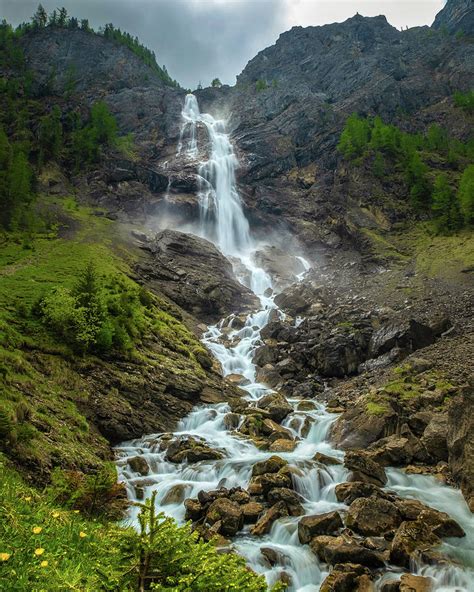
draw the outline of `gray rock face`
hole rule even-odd
[[[432,26],[436,29],[441,29],[445,28],[449,33],[461,32],[467,35],[472,35],[474,32],[474,5],[472,0],[450,0],[445,7],[436,17]]]
[[[165,230],[157,235],[145,245],[145,249],[151,253],[152,257],[138,265],[138,271],[141,276],[183,308],[198,318],[208,322],[215,322],[232,312],[239,312],[257,306],[257,299],[252,293],[235,279],[230,262],[210,242],[192,235],[170,230]]]

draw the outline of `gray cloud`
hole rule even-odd
[[[59,6],[65,6],[69,13],[79,18],[88,18],[92,26],[96,29],[108,22],[139,37],[142,43],[155,51],[159,64],[165,64],[170,74],[186,87],[195,88],[200,80],[206,86],[216,76],[224,83],[233,84],[236,76],[256,53],[275,42],[279,34],[296,24],[305,25],[320,24],[348,19],[358,11],[367,15],[373,12],[371,8],[377,7],[381,13],[395,11],[404,13],[403,23],[411,26],[430,23],[441,6],[441,0],[376,0],[154,0],[43,0],[43,4],[48,12]],[[2,16],[15,25],[28,19],[36,9],[39,0],[0,0]]]

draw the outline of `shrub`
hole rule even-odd
[[[465,224],[469,225],[474,223],[474,165],[470,164],[464,171],[460,181],[458,192],[458,199],[462,216]]]
[[[467,113],[470,114],[474,113],[474,90],[465,93],[459,92],[454,93],[454,102],[456,106],[462,109]]]
[[[441,174],[436,177],[434,185],[432,197],[432,209],[435,216],[436,222],[439,230],[443,232],[457,230],[461,225],[461,218],[458,204],[455,193],[450,186],[446,174]]]

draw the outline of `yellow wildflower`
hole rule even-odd
[[[48,566],[48,562],[47,560],[43,560],[40,564],[41,568],[42,566],[43,568]]]
[[[32,530],[34,534],[40,534],[42,530],[42,527],[35,526]]]
[[[31,496],[28,496],[23,499],[28,502],[31,501],[32,497],[31,499]]]
[[[80,538],[84,538],[88,536],[87,535],[85,532],[81,531],[80,532],[79,534]]]
[[[60,513],[56,511],[55,510],[52,514],[53,519],[54,518],[58,518],[60,515]]]
[[[45,551],[45,549],[43,548],[37,548],[36,550],[35,548],[34,554],[37,556],[41,556]]]
[[[79,513],[79,510],[73,510],[74,513],[77,514]]]
[[[8,561],[11,556],[11,554],[3,552],[1,553],[0,554],[0,561]]]

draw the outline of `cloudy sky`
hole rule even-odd
[[[223,83],[234,84],[236,76],[256,53],[275,42],[280,34],[295,25],[319,25],[345,20],[358,12],[366,17],[384,14],[393,26],[400,28],[431,24],[436,14],[444,4],[444,0],[56,0],[43,0],[43,5],[49,12],[58,6],[65,6],[69,13],[80,18],[88,18],[94,29],[110,22],[136,36],[147,46],[155,51],[159,63],[167,66],[169,73],[184,86],[194,89],[200,80],[206,87],[214,77],[219,77]],[[0,0],[0,18],[5,18],[13,24],[28,20],[38,4],[38,0]]]

